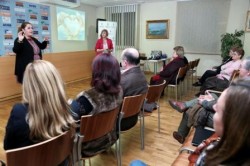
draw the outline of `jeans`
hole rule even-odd
[[[190,130],[190,127],[187,126],[188,120],[188,114],[185,112],[184,111],[182,119],[178,128],[178,133],[184,138],[187,136]]]

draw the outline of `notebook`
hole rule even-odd
[[[192,145],[194,146],[198,146],[202,141],[207,139],[208,138],[214,133],[214,129],[208,127],[198,126],[200,127],[196,127],[194,136],[192,141]]]

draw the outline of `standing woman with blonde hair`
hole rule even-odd
[[[37,60],[32,63],[28,64],[24,74],[24,79],[22,89],[22,103],[18,103],[13,106],[6,128],[4,143],[4,149],[6,150],[28,146],[37,143],[44,141],[59,135],[68,130],[75,127],[75,123],[71,115],[70,108],[67,102],[62,79],[56,68],[49,62],[42,60]]]
[[[34,36],[33,38],[33,27],[31,23],[27,22],[23,22],[19,28],[18,31],[18,36],[15,40],[14,43],[13,52],[16,53],[15,72],[16,77],[17,75],[17,82],[22,84],[23,80],[23,75],[26,67],[29,63],[35,61],[33,60],[37,60],[42,59],[42,55],[41,50],[47,48],[48,38],[45,38],[43,42],[42,43],[38,41]]]

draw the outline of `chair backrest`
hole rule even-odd
[[[196,60],[192,61],[190,61],[188,65],[189,67],[187,68],[193,70],[194,69],[196,64]]]
[[[84,136],[83,142],[87,142],[101,137],[112,131],[115,127],[118,116],[119,111],[119,107],[118,107],[109,111],[100,113],[93,115],[82,116],[81,118],[80,125],[80,134]]]
[[[29,146],[15,149],[9,150],[6,151],[7,166],[42,166],[49,165],[54,166],[58,165],[64,161],[69,155],[70,157],[73,147],[74,134],[73,130],[69,130],[71,131],[67,131],[60,135],[51,139]]]
[[[229,81],[231,85],[231,82],[235,80],[235,79],[239,77],[239,70],[234,70],[229,80]]]
[[[200,60],[201,59],[196,59],[195,62],[194,67],[196,67],[197,68],[199,64]]]
[[[179,70],[177,76],[178,79],[183,78],[186,74],[188,66],[186,64],[186,66],[179,68]]]
[[[161,84],[157,85],[149,85],[148,92],[146,98],[147,103],[157,102],[160,97],[162,92],[166,85],[164,84],[166,84],[166,80],[163,80],[165,81]]]
[[[187,65],[183,67],[181,67],[179,68],[178,73],[176,77],[176,84],[178,84],[178,80],[183,79],[185,76],[186,75],[188,66]]]
[[[123,118],[127,118],[135,115],[139,113],[140,111],[145,98],[146,94],[139,94],[141,95],[130,96],[124,97],[122,106],[121,111],[122,112],[124,113]]]

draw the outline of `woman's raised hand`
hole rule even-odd
[[[20,42],[23,41],[24,37],[24,33],[25,32],[22,31],[18,32],[18,39]]]

